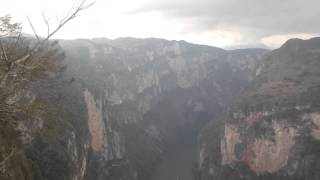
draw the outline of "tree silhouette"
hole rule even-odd
[[[50,27],[49,19],[43,15],[43,20],[44,24],[47,28],[47,34],[45,37],[41,37],[37,32],[32,22],[28,17],[29,23],[34,33],[34,37],[25,37],[22,32],[22,28],[20,23],[13,23],[10,15],[0,17],[0,179],[6,177],[4,176],[10,177],[10,173],[7,165],[13,157],[18,155],[22,147],[20,138],[21,134],[17,127],[18,125],[18,120],[24,119],[30,109],[30,106],[19,102],[19,98],[24,92],[27,86],[33,81],[46,78],[51,76],[55,73],[63,70],[64,66],[62,62],[64,58],[64,54],[56,41],[52,41],[51,38],[63,27],[70,21],[77,17],[80,12],[87,9],[92,6],[95,2],[89,2],[86,0],[81,0],[74,4],[74,5],[64,17],[60,19],[55,27]]]

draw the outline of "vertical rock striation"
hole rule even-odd
[[[106,145],[107,143],[107,139],[104,122],[102,118],[102,106],[101,102],[96,102],[92,94],[87,90],[85,90],[84,93],[84,97],[86,104],[88,112],[88,125],[91,138],[91,147],[94,151],[99,152],[103,151],[105,143]]]
[[[49,180],[64,180],[68,179],[79,180],[149,180],[167,150],[184,137],[195,137],[201,128],[211,119],[222,113],[230,102],[253,78],[255,69],[260,59],[267,51],[262,49],[249,49],[229,51],[214,47],[191,44],[184,41],[170,41],[159,39],[145,39],[123,38],[112,40],[100,38],[90,40],[82,39],[70,41],[61,40],[60,45],[64,49],[66,57],[66,70],[49,81],[35,83],[31,91],[36,99],[47,105],[43,113],[36,116],[39,122],[25,145],[26,157],[32,170],[34,179]],[[242,140],[242,132],[236,130],[236,126],[232,125],[225,130],[230,141],[224,142],[227,149],[225,163],[231,163],[239,157],[232,152],[237,151],[237,146]],[[205,166],[208,151],[204,149],[202,160]]]
[[[270,179],[302,179],[315,180],[320,178],[319,167],[320,169],[319,136],[319,117],[320,99],[318,98],[320,81],[319,74],[320,63],[319,59],[320,55],[320,38],[315,38],[306,41],[295,39],[288,41],[280,48],[271,52],[262,60],[256,77],[234,102],[229,111],[221,117],[222,121],[218,125],[225,130],[220,132],[212,126],[208,126],[202,133],[201,140],[201,152],[202,162],[201,167],[202,179],[217,179],[230,180],[243,179],[247,180]],[[221,144],[213,144],[209,141],[221,142]],[[221,151],[214,146],[221,146]]]

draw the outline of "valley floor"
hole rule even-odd
[[[180,139],[179,143],[178,143],[172,146],[174,147],[169,148],[167,152],[164,156],[152,179],[150,180],[194,180],[192,172],[192,169],[196,161],[196,137],[192,137],[188,136],[181,139]]]

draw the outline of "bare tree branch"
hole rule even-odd
[[[86,4],[87,2],[87,0],[82,0],[78,6],[76,6],[76,9],[71,8],[65,17],[60,20],[57,26],[52,32],[48,33],[47,37],[46,37],[43,39],[31,50],[30,55],[28,58],[23,59],[23,60],[28,61],[39,49],[42,46],[54,35],[63,27],[70,21],[76,17],[80,12],[89,8],[95,4],[95,0],[90,3]],[[33,31],[37,39],[39,40],[39,37],[35,30],[34,30]],[[30,19],[28,18],[31,26],[33,30],[34,28],[33,24],[32,24]],[[21,58],[19,61],[19,63],[23,62]]]
[[[38,35],[34,26],[29,17],[27,17],[30,27],[31,27],[34,34],[37,40],[40,42],[40,39]]]
[[[50,33],[50,28],[49,19],[47,18],[46,17],[44,13],[42,13],[43,20],[46,25],[47,29],[47,37]]]
[[[45,41],[49,39],[67,23],[71,20],[75,18],[79,12],[87,9],[95,4],[95,1],[92,2],[88,4],[86,4],[87,0],[82,0],[78,7],[72,12],[72,7],[70,10],[67,14],[68,15],[64,17],[59,23],[55,30],[52,31],[45,39]]]

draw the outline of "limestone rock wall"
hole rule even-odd
[[[102,110],[102,106],[101,101],[97,103],[91,93],[87,90],[84,92],[84,96],[87,107],[88,113],[88,125],[90,133],[91,139],[91,148],[95,151],[99,152],[103,151],[105,143],[106,145],[107,143],[107,138],[104,121],[103,122]]]
[[[63,41],[59,42],[66,51],[68,68],[66,74],[82,84],[83,97],[86,104],[88,115],[88,126],[90,137],[90,150],[88,156],[86,179],[101,179],[105,178],[116,179],[140,180],[147,179],[160,159],[167,145],[172,144],[181,135],[196,132],[217,112],[227,105],[231,98],[238,93],[249,82],[258,61],[266,50],[240,50],[235,53],[212,47],[195,45],[182,41],[169,41],[158,39],[147,39],[143,40],[131,38],[112,40],[102,39]],[[241,53],[241,58],[237,55]]]
[[[319,89],[319,58],[320,38],[316,38],[304,41],[296,39],[290,40],[280,48],[269,53],[257,69],[256,77],[234,101],[230,107],[229,111],[220,117],[220,121],[216,120],[214,126],[207,126],[202,133],[200,140],[201,163],[200,168],[202,179],[209,180],[213,179],[230,180],[243,179],[247,180],[274,179],[302,179],[315,180],[320,178],[319,168],[320,162],[319,145],[319,119],[320,101],[318,97]]]
[[[168,146],[176,143],[181,137],[195,135],[212,118],[222,113],[230,102],[251,80],[258,62],[266,51],[261,49],[229,51],[214,47],[191,44],[184,41],[170,41],[159,39],[145,39],[123,38],[112,40],[99,38],[90,40],[80,39],[71,41],[63,40],[59,42],[65,53],[66,57],[65,62],[66,70],[46,81],[35,82],[31,89],[32,98],[46,105],[38,109],[44,111],[35,116],[35,124],[21,123],[20,128],[24,130],[26,142],[24,145],[26,161],[33,173],[33,179],[40,180],[101,180],[105,179],[114,180],[149,180],[153,172]],[[229,137],[232,142],[227,142],[228,150],[227,155],[231,154],[242,137],[237,135]],[[235,133],[234,128],[226,128],[226,132]],[[233,156],[225,161],[233,161],[237,156]],[[205,150],[203,159],[205,162],[207,152]]]

